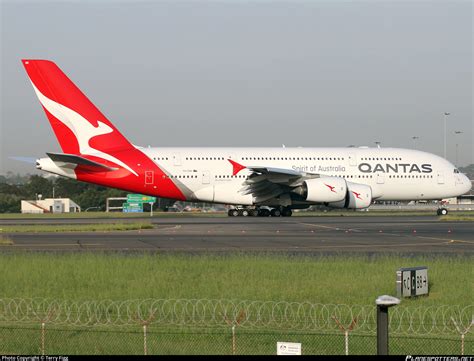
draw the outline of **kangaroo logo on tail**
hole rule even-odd
[[[69,128],[76,138],[79,146],[79,150],[82,155],[89,155],[99,157],[120,165],[138,177],[138,174],[125,163],[113,156],[91,147],[89,143],[92,138],[113,132],[113,129],[105,123],[98,121],[98,126],[94,127],[90,122],[81,115],[73,110],[48,98],[39,91],[33,83],[31,83],[41,103],[47,110],[50,113],[62,123]]]

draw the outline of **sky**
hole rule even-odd
[[[447,119],[447,154],[450,161],[461,165],[474,164],[473,89],[473,5],[469,0],[431,1],[341,1],[106,1],[0,1],[1,24],[0,105],[0,175],[7,172],[34,173],[34,165],[11,160],[12,156],[43,157],[47,151],[60,152],[59,147],[20,62],[21,58],[41,58],[55,61],[61,68],[132,143],[145,146],[300,146],[304,147],[371,146],[414,148],[443,156],[444,128],[444,112],[451,112]]]

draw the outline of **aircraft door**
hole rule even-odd
[[[173,159],[173,165],[176,166],[181,166],[181,158],[179,153],[175,153],[172,155]]]
[[[154,171],[145,171],[145,185],[150,185],[154,183]]]
[[[352,166],[356,166],[357,164],[357,160],[355,154],[349,154],[348,159],[349,157],[349,165]]]
[[[382,173],[377,173],[377,184],[384,184],[384,174]]]
[[[210,171],[207,170],[202,172],[202,184],[210,184]]]
[[[445,182],[444,177],[444,173],[442,172],[438,172],[437,175],[438,184],[444,184]]]

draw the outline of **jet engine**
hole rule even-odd
[[[336,202],[328,202],[326,205],[329,207],[336,208],[359,209],[365,208],[369,207],[372,201],[372,190],[370,186],[356,183],[347,182],[347,190],[345,198],[343,200]]]
[[[303,182],[303,184],[294,189],[293,192],[298,194],[304,198],[307,202],[321,203],[325,203],[342,201],[343,202],[346,196],[347,190],[347,185],[345,179],[337,177],[323,177],[319,178],[309,179]]]

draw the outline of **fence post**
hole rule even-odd
[[[474,325],[474,319],[472,320],[470,324],[466,329],[462,330],[461,329],[456,322],[452,316],[451,319],[455,326],[457,330],[461,335],[461,356],[464,356],[464,348],[465,338],[465,334],[469,332],[470,328]]]
[[[234,356],[236,353],[236,346],[235,331],[235,327],[237,326],[233,325],[232,328],[232,352]]]
[[[144,349],[144,353],[145,357],[148,353],[147,346],[147,327],[153,320],[157,311],[156,309],[155,311],[151,313],[147,320],[142,320],[139,316],[137,311],[137,313],[134,317],[135,320],[140,323],[143,327],[143,340],[144,344],[143,345]]]
[[[144,354],[146,357],[147,353],[147,325],[146,322],[143,326],[144,338]]]
[[[56,310],[54,309],[56,308],[51,308],[48,313],[41,321],[41,352],[43,357],[45,354],[45,328],[46,322],[49,322],[52,318],[52,317]]]
[[[353,330],[355,326],[357,321],[357,317],[353,318],[351,323],[347,329],[346,329],[336,317],[337,316],[332,316],[332,317],[339,327],[344,334],[345,336],[345,355],[349,355],[349,331],[351,331]]]
[[[43,357],[45,354],[45,322],[42,322],[41,325],[41,351]]]
[[[227,316],[223,316],[226,323],[230,326],[232,326],[231,331],[232,329],[232,354],[236,356],[236,335],[235,331],[237,324],[238,326],[245,316],[245,312],[246,311],[242,310],[236,320],[230,320]]]

